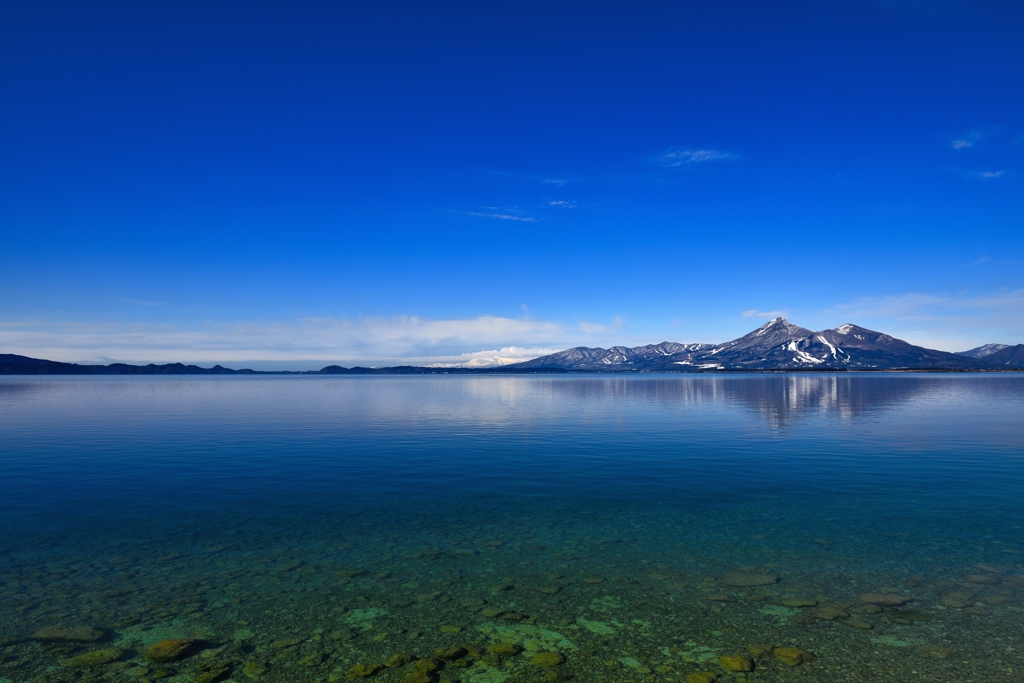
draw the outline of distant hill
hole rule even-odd
[[[0,374],[13,375],[165,375],[206,374],[250,374],[252,370],[233,370],[217,365],[212,368],[205,368],[177,363],[159,365],[153,364],[139,366],[121,363],[106,365],[84,365],[51,361],[10,354],[0,354]]]
[[[956,354],[973,358],[983,358],[1009,347],[1005,344],[991,343],[965,351]]]
[[[1024,368],[1024,344],[1019,344],[1014,346],[1005,346],[1001,349],[984,357],[983,360],[990,365],[1009,368]]]

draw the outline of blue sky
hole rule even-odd
[[[777,314],[816,330],[853,322],[944,350],[1024,341],[1024,10],[1020,2],[849,2],[820,3],[5,3],[0,17],[0,351],[78,361],[265,361],[265,365],[317,367],[317,361],[429,362],[524,357],[565,346],[725,341]]]

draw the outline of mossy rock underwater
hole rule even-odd
[[[38,630],[30,637],[34,640],[44,642],[93,642],[99,640],[103,635],[103,631],[89,626],[50,626]]]
[[[113,662],[121,658],[124,654],[124,650],[116,647],[112,647],[93,651],[72,657],[65,660],[61,663],[63,667],[72,669],[87,668]]]
[[[190,648],[194,645],[195,641],[188,639],[169,639],[158,641],[149,647],[142,653],[144,658],[150,662],[159,663],[171,662],[184,656]]]

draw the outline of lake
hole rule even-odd
[[[172,681],[467,681],[931,681],[1020,682],[1024,671],[1024,374],[763,374],[759,375],[12,377],[0,380],[0,681]]]

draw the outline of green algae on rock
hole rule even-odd
[[[267,672],[267,667],[265,663],[258,661],[248,661],[242,668],[242,672],[246,677],[254,679],[261,677]]]
[[[550,668],[558,666],[565,662],[565,657],[561,654],[557,652],[547,651],[536,653],[529,661],[532,665],[543,668]]]
[[[426,671],[418,670],[410,673],[403,678],[403,683],[436,683],[437,679],[436,674]]]
[[[562,634],[551,630],[529,625],[502,625],[482,624],[476,627],[483,634],[492,637],[501,642],[522,645],[525,650],[532,651],[550,650],[563,651],[577,651],[577,646]]]
[[[433,654],[433,658],[445,661],[452,661],[464,657],[468,652],[465,648],[459,647],[446,647],[436,649]]]
[[[145,649],[142,654],[145,659],[151,662],[158,663],[165,663],[173,661],[183,656],[193,645],[196,641],[189,639],[171,639],[159,641]]]
[[[487,649],[488,652],[494,654],[504,657],[511,657],[520,654],[523,650],[523,648],[516,644],[510,643],[496,643],[488,646]]]
[[[113,662],[119,659],[123,656],[125,651],[120,648],[112,647],[93,651],[63,660],[61,665],[66,668],[74,669],[87,668]]]
[[[575,621],[589,631],[598,635],[611,635],[615,633],[616,629],[604,622],[600,621],[588,620],[580,617]]]
[[[693,672],[688,674],[686,680],[687,683],[715,683],[718,679],[717,673],[709,672]]]
[[[297,666],[312,667],[320,665],[326,657],[326,654],[320,651],[316,651],[299,660],[296,664]]]
[[[353,679],[367,678],[372,677],[378,673],[384,667],[380,664],[372,663],[374,664],[357,664],[350,668],[347,673],[348,678]]]
[[[385,661],[384,666],[388,668],[401,668],[413,661],[413,658],[409,655],[405,653],[396,653],[387,660]]]
[[[719,658],[719,664],[724,670],[732,672],[749,672],[754,670],[754,660],[748,655],[724,655]]]
[[[297,646],[303,642],[301,639],[295,638],[288,638],[286,639],[282,639],[276,640],[271,643],[271,648],[278,650],[283,650]]]
[[[780,648],[774,648],[773,653],[774,657],[788,666],[796,666],[812,660],[813,656],[808,652],[802,649],[794,647],[782,647]]]

